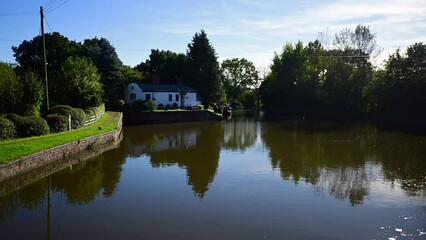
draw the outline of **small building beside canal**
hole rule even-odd
[[[137,100],[147,101],[148,100],[155,100],[157,104],[161,104],[165,106],[169,105],[172,106],[176,103],[178,107],[182,108],[187,107],[199,105],[202,104],[195,89],[181,84],[174,85],[162,84],[133,83],[129,83],[125,90],[125,101],[128,105]]]

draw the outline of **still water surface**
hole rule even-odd
[[[241,114],[229,121],[137,126],[124,128],[124,138],[119,148],[78,164],[24,187],[18,191],[0,196],[0,239],[393,239],[426,239],[426,137],[394,132],[380,131],[371,126],[288,120],[274,121],[265,121],[252,114]]]

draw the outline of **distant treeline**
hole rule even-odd
[[[338,118],[345,119],[371,117],[378,119],[395,120],[410,123],[408,122],[426,123],[426,54],[426,45],[422,43],[416,43],[408,47],[406,53],[402,54],[400,50],[389,56],[382,69],[376,69],[370,61],[379,48],[376,44],[375,35],[371,33],[368,27],[359,25],[354,31],[347,29],[334,36],[333,45],[327,48],[318,40],[309,43],[305,46],[300,42],[294,45],[289,43],[285,45],[281,53],[276,53],[271,64],[269,73],[264,80],[260,88],[260,92],[264,108],[270,110],[277,110],[285,115],[292,116],[324,118]]]
[[[266,110],[273,110],[289,116],[300,116],[324,118],[342,118],[347,119],[371,117],[401,121],[426,122],[426,111],[422,110],[426,103],[426,47],[424,43],[415,43],[407,48],[406,53],[398,50],[389,57],[380,69],[371,64],[374,57],[381,51],[376,42],[376,37],[367,26],[358,25],[355,30],[345,29],[333,36],[321,35],[320,39],[310,42],[305,46],[301,41],[295,44],[286,43],[281,53],[275,53],[269,69],[257,69],[251,61],[243,58],[226,59],[220,64],[217,55],[205,32],[196,33],[189,44],[186,53],[177,53],[166,50],[152,49],[149,58],[134,67],[123,65],[114,48],[106,38],[87,39],[82,42],[72,41],[58,33],[46,34],[46,44],[49,99],[50,105],[65,104],[80,108],[92,107],[104,102],[109,109],[123,98],[123,91],[129,82],[151,82],[154,77],[164,84],[184,84],[195,88],[201,96],[204,105],[208,106],[212,103],[233,103],[248,108],[262,108]],[[13,66],[5,63],[0,63],[0,116],[12,112],[24,115],[39,115],[46,105],[46,96],[41,47],[41,37],[37,36],[31,40],[22,42],[18,47],[12,47],[17,64]]]

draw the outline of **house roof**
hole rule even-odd
[[[196,93],[195,89],[184,85],[174,85],[158,84],[154,84],[138,83],[138,86],[145,92],[189,92]]]

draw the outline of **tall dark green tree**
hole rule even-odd
[[[252,89],[257,85],[257,81],[259,81],[259,75],[257,70],[253,63],[244,58],[235,58],[233,59],[228,59],[223,61],[221,65],[222,79],[224,89],[227,97],[227,101],[236,101],[238,98],[245,90]]]
[[[19,82],[13,67],[9,64],[0,62],[0,116],[9,113],[16,111],[16,106],[22,96],[22,92],[21,91]]]
[[[426,114],[423,107],[426,106],[426,45],[421,42],[409,46],[405,54],[398,50],[387,59],[384,75],[383,73],[376,87],[378,92],[377,113],[381,118],[388,118],[399,119],[409,121],[426,122]]]
[[[64,81],[64,85],[61,96],[62,96],[61,102],[75,107],[86,108],[98,106],[102,101],[102,85],[99,81],[100,77],[95,66],[88,58],[74,56],[76,57],[69,57],[63,64],[61,71],[61,77]]]
[[[100,74],[105,96],[104,96],[107,101],[107,104],[111,103],[115,100],[123,98],[123,92],[125,88],[126,82],[121,71],[123,65],[117,54],[115,49],[107,39],[103,38],[98,38],[93,38],[84,40],[83,46],[85,50],[85,56],[92,60],[92,61],[97,68]]]
[[[68,38],[63,36],[57,32],[53,33],[49,33],[45,35],[46,45],[46,51],[47,67],[49,87],[49,91],[50,105],[61,104],[59,99],[61,98],[60,92],[63,87],[63,83],[60,77],[61,66],[69,56],[77,56],[85,54],[81,45],[81,44],[74,41],[70,41]],[[37,36],[29,41],[24,41],[17,47],[12,47],[16,61],[21,69],[27,71],[26,69],[30,69],[29,71],[34,71],[38,75],[40,79],[43,79],[44,74],[43,70],[42,53],[42,41],[41,36]]]
[[[40,116],[41,109],[45,99],[45,88],[39,76],[35,72],[30,69],[22,69],[18,68],[17,71],[18,79],[20,84],[20,88],[22,96],[16,107],[19,114],[27,116]]]
[[[199,33],[196,33],[192,40],[192,42],[188,44],[187,57],[188,57],[185,72],[184,81],[190,86],[194,87],[201,96],[204,107],[207,109],[211,102],[219,101],[223,93],[223,89],[221,80],[219,64],[217,58],[215,51],[204,30]]]
[[[172,52],[167,50],[167,51],[155,49],[152,49],[149,57],[146,61],[141,63],[134,68],[139,71],[152,77],[153,74],[158,74],[160,83],[165,84],[175,84],[181,80],[184,71],[187,58],[185,54]]]

